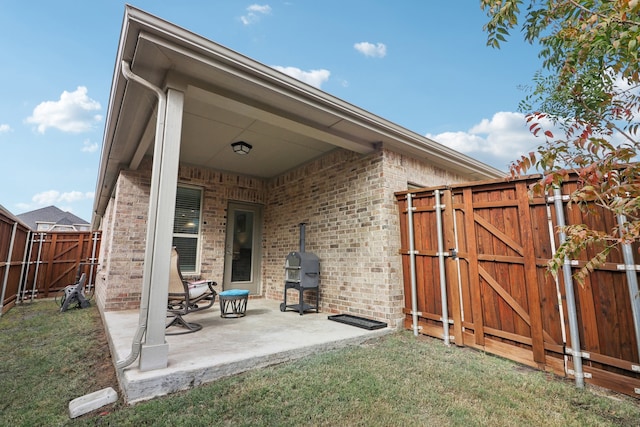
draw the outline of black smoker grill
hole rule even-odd
[[[285,273],[284,302],[279,306],[282,312],[291,309],[298,311],[301,316],[305,311],[314,309],[319,313],[319,281],[320,267],[318,258],[314,253],[305,252],[305,223],[300,223],[300,250],[297,252],[291,252],[287,255],[285,265]],[[287,305],[287,290],[294,289],[298,291],[299,295],[298,304]],[[315,306],[304,302],[304,290],[315,290]]]

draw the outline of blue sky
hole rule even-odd
[[[543,142],[529,134],[522,114],[517,112],[518,102],[526,95],[518,87],[529,84],[539,65],[537,49],[524,43],[517,32],[501,50],[488,48],[482,27],[487,19],[476,1],[449,2],[428,0],[408,0],[400,2],[360,0],[271,0],[256,3],[233,0],[179,1],[142,0],[130,4],[298,78],[348,102],[505,171],[510,162]],[[0,204],[16,215],[53,204],[90,222],[106,113],[117,48],[126,2],[115,0],[72,1],[68,0],[44,1],[0,0],[0,82]]]

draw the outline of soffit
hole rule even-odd
[[[137,83],[128,81],[121,74],[121,61],[129,63],[133,72],[152,84],[163,89],[174,87],[185,93],[181,149],[181,162],[266,178],[273,177],[338,147],[366,154],[383,145],[393,150],[426,160],[436,166],[473,179],[484,179],[499,176],[499,171],[426,138],[394,124],[197,35],[132,7],[127,6],[114,72],[96,195],[96,212],[103,212],[120,169],[136,167],[142,155],[152,153],[155,130],[157,99],[153,92]],[[242,139],[255,147],[248,156],[238,156],[231,152],[230,143]]]

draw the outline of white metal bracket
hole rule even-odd
[[[617,270],[624,271],[640,271],[640,265],[633,265],[619,264],[616,266]]]
[[[556,196],[549,196],[546,198],[547,202],[552,203],[556,200]],[[570,196],[568,195],[562,195],[559,200],[566,201],[570,200]]]
[[[593,374],[584,372],[580,375],[575,373],[575,371],[571,369],[570,369],[566,372],[571,375],[572,375],[577,378],[584,378],[591,379],[592,377],[592,375]]]
[[[577,352],[577,356],[586,359],[590,359],[590,354],[591,353],[579,351],[581,352]],[[576,356],[572,348],[566,348],[565,351],[565,353],[572,356]]]

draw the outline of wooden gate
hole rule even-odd
[[[413,323],[411,288],[411,258],[408,223],[407,194],[411,194],[418,327],[423,334],[445,339],[447,334],[456,345],[474,347],[540,369],[571,377],[573,373],[570,336],[566,308],[565,284],[560,274],[557,280],[547,272],[547,264],[559,243],[555,234],[557,222],[553,204],[546,198],[529,199],[528,187],[537,177],[510,181],[495,181],[415,190],[397,193],[401,221],[403,270],[405,287],[405,326],[411,330]],[[621,254],[612,252],[604,266],[593,273],[582,286],[574,284],[585,381],[640,397],[640,370],[630,298],[625,271],[618,267],[623,263]],[[570,209],[565,206],[566,224],[610,225],[614,218],[602,211],[586,216],[576,207]],[[441,213],[443,251],[438,250],[437,217]],[[561,191],[568,195],[575,187],[576,183],[567,183]],[[444,286],[441,282],[440,257],[444,258]],[[443,304],[445,300],[449,319],[443,319]],[[586,259],[571,262],[575,268],[582,266]],[[446,299],[441,298],[443,286],[446,290]]]
[[[87,277],[87,283],[91,285],[95,276],[100,240],[100,232],[33,232],[27,255],[28,261],[25,272],[21,295],[23,299],[34,295],[38,297],[51,297],[68,285],[75,283],[81,274],[85,273]]]

